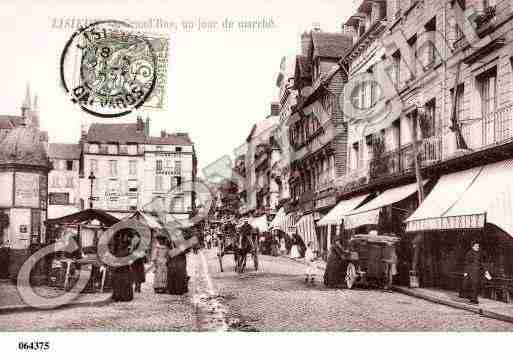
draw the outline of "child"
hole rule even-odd
[[[306,275],[305,282],[308,283],[309,281],[313,284],[314,282],[315,270],[313,262],[315,257],[312,248],[312,242],[307,243],[307,248],[306,250],[304,259],[307,266],[306,271]]]

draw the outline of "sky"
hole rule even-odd
[[[69,1],[41,0],[36,3],[24,0],[12,1],[0,0],[0,37],[2,41],[0,101],[0,114],[18,115],[29,82],[32,95],[38,93],[41,128],[48,131],[51,142],[77,143],[82,122],[133,122],[138,114],[151,119],[151,133],[158,136],[162,128],[168,132],[188,132],[195,143],[200,169],[225,155],[233,157],[233,150],[243,144],[253,125],[270,114],[270,103],[277,100],[278,89],[275,85],[282,56],[294,56],[299,51],[299,34],[318,23],[323,31],[340,31],[341,25],[352,13],[354,3],[349,0],[327,0],[305,1],[282,0],[236,1],[228,0],[206,1],[189,0],[183,1],[157,1],[109,0]],[[167,35],[170,40],[166,106],[163,110],[141,111],[113,120],[106,120],[86,114],[73,104],[65,94],[59,79],[59,61],[65,43],[73,33],[74,29],[55,27],[61,19],[68,20],[86,18],[118,19],[147,24],[150,19],[160,19],[177,24],[176,28],[155,27],[146,30],[153,33]],[[239,20],[263,20],[274,23],[274,27],[243,31],[236,28]],[[197,29],[199,21],[217,22],[217,29],[208,31]],[[222,31],[222,23],[227,19],[234,22],[234,30]],[[186,32],[183,27],[183,21],[193,24],[193,28]]]

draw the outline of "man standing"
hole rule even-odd
[[[491,275],[482,267],[480,245],[478,242],[473,242],[471,249],[467,253],[465,259],[464,277],[460,294],[460,297],[469,299],[471,303],[478,304],[478,295],[480,290],[481,278],[484,272],[485,279],[491,280]]]

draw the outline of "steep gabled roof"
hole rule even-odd
[[[192,141],[191,141],[189,136],[186,132],[182,134],[166,134],[166,136],[162,137],[148,137],[148,144],[163,145],[172,145],[185,146],[189,146],[193,145]]]
[[[319,57],[336,58],[341,58],[351,49],[352,45],[352,38],[345,34],[339,33],[316,32],[312,32],[313,50],[313,58]]]
[[[63,159],[72,160],[80,158],[81,149],[79,144],[57,143],[50,143],[48,147],[48,157],[51,159]]]
[[[147,140],[143,129],[139,131],[137,123],[107,123],[93,123],[90,127],[87,136],[87,141],[105,143],[109,142],[124,143],[143,143]]]

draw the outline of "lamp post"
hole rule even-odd
[[[90,181],[90,189],[89,204],[89,208],[93,209],[93,183],[96,178],[92,170],[88,178]]]

